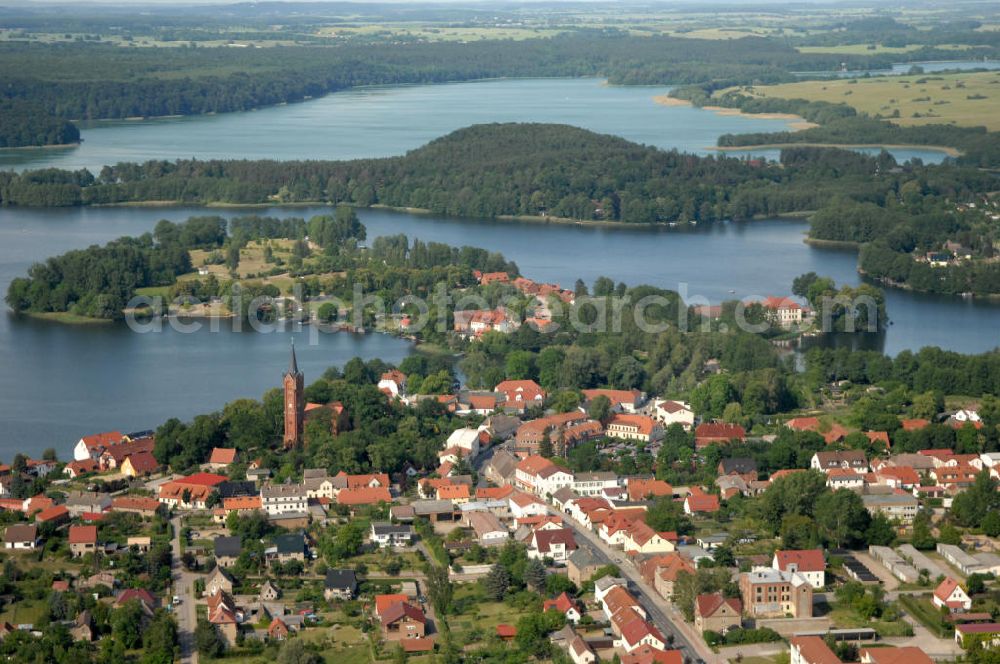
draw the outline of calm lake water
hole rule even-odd
[[[99,169],[101,165],[124,160],[207,158],[341,159],[400,154],[456,128],[479,122],[512,121],[561,122],[618,135],[647,144],[702,153],[723,133],[782,130],[785,121],[726,116],[687,107],[665,107],[651,100],[668,88],[610,87],[592,79],[491,81],[448,85],[355,90],[300,104],[221,116],[103,124],[84,131],[85,143],[76,149],[0,151],[0,168],[54,167]],[[0,397],[0,459],[7,461],[18,450],[37,454],[52,445],[64,455],[82,434],[111,429],[132,430],[155,427],[171,416],[185,418],[216,409],[236,397],[255,397],[277,384],[286,365],[290,333],[218,332],[136,334],[116,325],[70,326],[18,318],[3,312],[0,316]],[[507,223],[429,217],[366,210],[359,212],[372,237],[401,232],[428,240],[487,247],[505,253],[529,277],[570,286],[579,276],[589,283],[602,274],[631,284],[650,283],[717,302],[727,298],[788,293],[793,277],[811,270],[845,283],[857,283],[855,253],[814,249],[801,242],[807,226],[803,222],[769,221],[676,231]],[[95,208],[30,210],[0,209],[0,292],[34,262],[72,249],[150,230],[160,218],[180,220],[207,210],[194,208]],[[931,344],[968,353],[989,350],[999,344],[1000,306],[889,291],[887,304],[894,324],[886,334],[867,342],[890,353]],[[301,330],[297,333],[299,360],[309,380],[356,355],[398,361],[412,349],[407,342],[380,335],[322,334],[314,347]],[[279,216],[311,216],[326,208],[261,211]],[[940,158],[940,153],[918,150],[905,153],[929,161]]]
[[[7,460],[18,449],[36,453],[51,445],[64,452],[84,433],[115,428],[124,430],[154,427],[171,416],[188,417],[218,408],[234,397],[257,397],[278,383],[287,361],[290,334],[221,331],[184,334],[166,328],[162,333],[136,334],[119,325],[69,326],[15,317],[9,313],[0,317],[0,418],[6,426],[0,441],[0,458]],[[578,276],[589,283],[602,274],[631,284],[646,283],[682,291],[689,301],[697,295],[715,303],[728,298],[788,293],[793,277],[811,270],[845,283],[858,283],[855,253],[812,248],[802,242],[806,223],[783,220],[725,224],[688,231],[598,228],[569,225],[494,222],[422,216],[375,210],[359,211],[371,237],[402,232],[420,239],[481,246],[501,251],[532,278],[571,286]],[[150,230],[160,218],[179,220],[207,211],[197,208],[86,208],[47,210],[4,210],[0,217],[0,290],[35,262],[62,251]],[[1000,307],[969,301],[888,291],[888,309],[894,324],[886,334],[866,342],[890,354],[931,344],[968,353],[988,350],[1000,344]],[[299,362],[310,379],[356,355],[399,361],[412,346],[386,335],[319,335],[319,345],[310,346],[307,332],[296,333]],[[259,212],[277,216],[312,216],[328,208],[275,209]],[[230,218],[244,211],[212,211]]]
[[[707,155],[721,134],[782,131],[788,128],[788,121],[725,115],[685,106],[664,106],[653,101],[654,96],[666,94],[670,87],[610,86],[597,79],[512,79],[438,85],[365,88],[337,93],[303,103],[267,108],[250,112],[141,121],[104,122],[82,128],[83,142],[79,147],[0,151],[0,169],[54,167],[70,169],[88,168],[97,173],[103,165],[126,161],[190,158],[303,159],[334,160],[399,155],[463,126],[493,122],[548,122],[565,123],[663,148]],[[938,163],[945,155],[937,150],[900,151],[902,161],[917,155],[929,163]],[[752,150],[747,153],[777,160],[778,150]]]

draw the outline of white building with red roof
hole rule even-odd
[[[650,443],[662,437],[663,431],[659,423],[651,417],[645,415],[621,413],[615,414],[607,424],[606,433],[608,437],[645,442]]]
[[[939,608],[946,608],[952,613],[969,611],[972,606],[971,598],[955,579],[947,577],[938,585],[933,594],[932,603]]]
[[[111,431],[86,436],[82,437],[74,447],[74,459],[80,461],[88,459],[98,459],[101,453],[109,447],[120,444],[125,436],[119,431]]]
[[[822,549],[811,549],[809,550],[776,550],[772,563],[772,568],[789,573],[800,573],[814,589],[822,589],[825,585],[825,576],[826,562]]]
[[[789,298],[770,296],[759,303],[766,309],[774,322],[783,327],[787,327],[801,323],[803,316],[803,308],[800,304]]]
[[[541,405],[547,396],[546,392],[534,380],[507,380],[501,382],[494,388],[494,392],[502,393],[505,397],[504,408],[511,410],[524,410],[531,405]]]
[[[693,427],[694,421],[694,413],[689,404],[683,402],[671,400],[656,400],[653,405],[652,411],[652,415],[665,429],[672,424],[680,424],[685,430],[689,430]]]

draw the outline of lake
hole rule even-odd
[[[221,115],[83,124],[83,143],[78,147],[11,150],[0,150],[0,170],[51,167],[69,169],[90,168],[96,174],[103,165],[126,161],[140,162],[152,159],[310,159],[335,160],[399,155],[457,129],[473,124],[496,122],[550,122],[570,124],[603,133],[614,134],[639,143],[707,155],[721,134],[784,131],[790,126],[786,120],[726,115],[686,106],[667,106],[654,102],[653,97],[668,93],[669,86],[610,86],[597,79],[511,79],[436,85],[359,88],[296,104]],[[898,153],[900,160],[918,156],[928,163],[938,163],[945,157],[941,151],[916,149]],[[749,150],[745,153],[777,160],[779,150]]]
[[[172,415],[184,418],[216,409],[236,397],[255,397],[278,384],[287,361],[290,334],[221,331],[184,334],[166,328],[163,333],[135,334],[122,325],[70,326],[0,314],[0,418],[7,428],[0,442],[0,458],[6,461],[19,449],[37,454],[54,445],[63,455],[82,434],[109,429],[151,429]],[[700,295],[714,304],[724,299],[788,293],[793,277],[811,270],[844,283],[858,283],[855,252],[814,248],[801,242],[808,225],[801,221],[777,220],[722,224],[688,230],[645,229],[484,221],[416,215],[379,210],[358,211],[370,237],[400,233],[427,240],[482,246],[505,253],[527,277],[571,286],[578,277],[590,283],[601,274],[631,284],[647,283],[681,291],[689,301]],[[193,208],[125,208],[11,209],[0,212],[0,288],[5,292],[11,278],[22,275],[31,263],[70,249],[150,230],[160,218],[179,220],[210,211],[230,218],[246,211]],[[888,290],[887,307],[894,324],[884,335],[865,340],[865,344],[891,354],[932,344],[964,352],[983,352],[1000,344],[1000,307],[980,302]],[[383,335],[320,334],[318,345],[310,345],[307,332],[298,332],[296,348],[308,380],[356,355],[398,361],[412,349],[409,343]],[[309,216],[330,210],[322,207],[302,209],[275,208],[258,212],[276,216]]]
[[[637,142],[705,154],[721,133],[783,130],[787,121],[723,115],[690,107],[657,105],[652,99],[670,88],[608,86],[594,79],[532,79],[352,90],[303,103],[245,113],[104,124],[84,130],[84,143],[78,148],[0,151],[0,168],[54,167],[95,169],[120,160],[203,158],[345,159],[400,154],[455,129],[472,123],[518,121],[561,122],[621,136]],[[239,397],[255,397],[278,384],[287,359],[289,335],[247,332],[134,334],[120,325],[69,326],[0,314],[0,420],[7,426],[0,447],[3,461],[19,449],[36,454],[50,445],[64,453],[83,434],[110,429],[132,430],[155,427],[170,416],[189,418]],[[426,217],[363,209],[370,236],[401,232],[428,240],[487,247],[505,253],[528,277],[570,285],[580,276],[589,283],[602,274],[631,284],[650,283],[716,302],[726,298],[788,293],[793,277],[812,270],[840,281],[857,284],[855,253],[815,249],[803,244],[804,222],[774,221],[720,225],[683,231],[510,223]],[[207,211],[193,208],[91,208],[87,209],[0,210],[0,288],[5,293],[11,278],[23,275],[31,263],[65,251],[147,231],[161,218],[178,220]],[[886,334],[866,342],[889,353],[930,344],[971,353],[991,349],[998,344],[1000,308],[982,303],[889,291],[888,307],[895,324]],[[409,343],[382,335],[323,334],[313,347],[300,331],[299,358],[309,380],[355,356],[398,361],[412,349]],[[326,208],[266,211],[277,216],[310,216]],[[940,160],[939,152],[915,150],[905,155]]]

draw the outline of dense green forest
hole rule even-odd
[[[471,43],[446,43],[278,47],[262,49],[200,48],[123,48],[109,44],[84,42],[49,44],[0,42],[0,77],[5,83],[0,98],[40,102],[54,120],[107,119],[227,112],[302,100],[359,85],[428,83],[501,77],[552,76],[606,76],[613,84],[694,83],[722,79],[739,83],[792,81],[791,70],[830,70],[840,65],[845,56],[825,54],[802,54],[780,41],[756,38],[725,41],[662,37],[633,37],[617,32],[584,31],[557,37],[516,42],[493,40]],[[868,55],[848,58],[855,67],[885,66],[885,58]]]
[[[748,219],[754,216],[818,209],[838,195],[884,206],[908,180],[922,179],[921,197],[964,198],[987,188],[993,177],[978,171],[952,166],[899,168],[888,154],[868,156],[847,151],[804,148],[784,151],[781,165],[723,157],[701,157],[637,145],[626,140],[562,125],[530,124],[493,124],[461,129],[400,157],[339,162],[207,161],[152,162],[104,167],[99,175],[50,169],[20,173],[0,173],[0,200],[5,205],[43,206],[100,204],[155,200],[243,203],[322,201],[369,206],[374,204],[423,208],[439,213],[478,217],[532,215],[639,223]]]
[[[49,145],[62,145],[78,143],[80,139],[80,133],[77,127],[69,121],[57,118],[48,113],[41,104],[26,100],[0,99],[0,148]]]

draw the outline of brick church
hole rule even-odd
[[[292,344],[289,367],[283,376],[284,406],[284,429],[283,444],[287,449],[302,443],[305,422],[326,412],[330,412],[331,432],[334,436],[349,428],[349,420],[343,404],[337,400],[328,404],[306,403],[304,393],[304,374],[298,367],[294,344]]]

